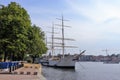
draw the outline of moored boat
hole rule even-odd
[[[77,56],[71,55],[65,55],[64,51],[65,53],[65,50],[66,47],[69,48],[78,48],[74,46],[66,46],[65,44],[64,40],[74,41],[74,39],[66,38],[64,38],[64,27],[67,27],[64,25],[64,21],[65,21],[63,17],[63,16],[62,14],[62,19],[57,19],[62,21],[61,29],[62,28],[61,30],[63,31],[61,32],[62,34],[61,33],[62,37],[54,37],[54,25],[52,28],[52,33],[51,31],[52,35],[52,43],[51,41],[52,45],[51,47],[52,53],[53,54],[54,53],[53,49],[54,51],[54,47],[61,47],[62,49],[62,56],[59,57],[59,59],[55,59],[55,57],[47,59],[47,60],[41,62],[41,64],[47,66],[51,67],[64,68],[73,68],[74,70],[75,67],[75,63],[77,59],[78,61],[79,56],[85,52],[85,50],[82,52]],[[54,45],[54,39],[62,40],[61,41],[61,43],[56,43],[61,45]]]

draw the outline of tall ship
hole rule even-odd
[[[69,46],[65,45],[65,40],[74,41],[74,39],[66,38],[65,39],[64,33],[64,29],[65,27],[69,27],[70,26],[66,26],[64,25],[64,21],[67,21],[65,20],[64,19],[63,14],[61,19],[57,18],[59,20],[61,20],[61,25],[57,24],[56,25],[61,27],[61,35],[63,36],[59,37],[55,37],[54,34],[55,33],[54,30],[54,24],[52,27],[52,33],[51,31],[52,35],[52,39],[51,46],[52,53],[50,54],[53,54],[55,49],[55,47],[60,47],[62,51],[62,54],[58,56],[54,57],[53,55],[51,58],[46,58],[48,59],[44,61],[40,61],[42,65],[49,66],[50,67],[65,68],[73,68],[74,70],[75,66],[75,63],[79,58],[85,51],[86,50],[83,51],[79,54],[75,56],[76,55],[72,55],[68,54],[66,56],[65,52],[65,48],[78,48],[74,46]],[[61,40],[61,43],[55,43],[54,40]]]

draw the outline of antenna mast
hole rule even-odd
[[[108,49],[103,50],[101,51],[105,51],[107,55],[108,56],[109,56],[108,51]]]

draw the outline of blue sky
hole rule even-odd
[[[78,48],[71,51],[69,50],[71,53],[72,51],[78,54],[79,50],[87,50],[86,54],[94,54],[96,55],[105,54],[106,56],[105,52],[102,52],[103,49],[108,49],[110,54],[116,53],[116,54],[120,53],[120,0],[0,0],[0,4],[6,5],[12,1],[13,1],[18,3],[27,10],[31,18],[32,24],[35,24],[41,27],[43,31],[46,31],[51,30],[46,27],[47,26],[51,26],[52,22],[53,22],[56,24],[60,24],[60,21],[56,20],[56,18],[60,18],[62,13],[64,16],[64,18],[69,20],[71,21],[65,22],[65,24],[70,26],[73,28],[65,29],[65,36],[68,37],[73,38],[76,40],[75,43],[69,43],[70,45],[74,45],[78,46]],[[48,37],[50,34],[47,33]]]

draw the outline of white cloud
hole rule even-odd
[[[70,5],[76,12],[77,13],[81,14],[87,17],[96,22],[101,22],[106,20],[110,18],[120,18],[120,6],[113,4],[109,2],[104,2],[107,0],[89,0],[92,2],[88,3],[86,1],[87,5],[81,5],[83,4],[79,2],[81,1],[77,1],[67,0],[67,1]]]

